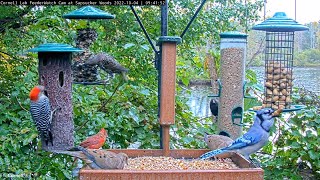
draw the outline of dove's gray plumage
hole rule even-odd
[[[124,153],[119,153],[117,154],[113,152],[101,149],[87,149],[80,146],[79,145],[76,149],[80,150],[78,151],[51,151],[54,153],[71,155],[71,156],[80,158],[81,159],[88,165],[93,169],[123,169],[128,160],[128,156]]]

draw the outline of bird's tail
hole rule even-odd
[[[81,151],[70,151],[56,150],[54,150],[50,151],[56,154],[64,154],[68,155],[82,159],[86,157],[85,156]]]
[[[215,149],[217,150],[210,151],[200,156],[200,159],[203,160],[213,157],[217,155],[218,155],[229,152],[228,150],[222,149]]]
[[[76,148],[80,150],[81,152],[82,150],[82,152],[89,160],[94,161],[95,159],[95,157],[91,154],[90,153],[87,149],[81,146],[77,146]]]
[[[53,137],[51,131],[49,131],[51,130],[47,131],[47,133],[42,135],[43,137],[43,139],[46,144],[47,147],[49,143],[50,142],[53,147]]]
[[[210,135],[206,132],[203,133],[205,133],[204,136],[204,141],[207,142],[208,140],[208,135]]]

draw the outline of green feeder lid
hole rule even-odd
[[[114,19],[115,17],[115,16],[109,13],[97,8],[90,6],[85,6],[81,8],[73,11],[67,14],[62,16],[63,18],[72,19]]]
[[[160,39],[159,40],[158,44],[161,43],[166,42],[170,42],[178,44],[180,44],[182,40],[181,37],[177,36],[162,36],[158,38]]]
[[[284,32],[301,31],[308,30],[309,28],[305,26],[300,24],[296,21],[290,18],[288,18],[284,12],[276,12],[273,17],[266,20],[259,24],[254,26],[252,29],[254,30],[258,30],[276,32]]]
[[[220,38],[233,38],[242,39],[246,39],[248,35],[247,34],[236,31],[228,31],[230,32],[226,32],[220,33]]]
[[[37,47],[33,48],[27,51],[32,52],[82,52],[82,50],[77,48],[75,48],[71,46],[66,44],[52,43],[45,43],[47,44],[42,44]]]

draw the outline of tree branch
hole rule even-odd
[[[265,40],[265,36],[263,39],[262,38],[259,44],[258,50],[253,54],[246,66],[246,68],[251,65],[251,64],[257,56],[263,52],[264,52],[265,48],[263,48]]]

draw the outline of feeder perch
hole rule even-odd
[[[89,59],[92,54],[89,49],[92,44],[97,38],[97,34],[96,29],[86,28],[84,29],[78,29],[76,43],[76,47],[83,49],[84,51],[81,53],[76,54],[72,68],[74,73],[74,83],[79,84],[89,85],[94,84],[106,84],[109,80],[100,80],[98,70],[96,65],[91,65],[85,64],[85,61]],[[94,7],[90,6],[85,6],[81,8],[73,11],[63,16],[63,18],[72,19],[98,20],[101,19],[113,19],[116,17],[109,13]]]
[[[220,97],[221,93],[222,85],[221,86],[221,82],[218,78],[217,82],[218,84],[218,94],[212,95],[207,96],[209,97]]]
[[[219,82],[218,80],[219,88],[219,94],[210,97],[219,97],[219,101],[218,122],[219,133],[224,132],[222,133],[227,134],[233,139],[234,139],[240,136],[242,131],[242,120],[244,99],[245,89],[244,91],[245,83],[244,79],[245,77],[245,66],[246,52],[247,34],[240,33],[235,31],[220,33],[221,41],[220,47],[221,53],[221,74]]]
[[[31,52],[38,52],[39,66],[39,84],[44,86],[51,104],[51,108],[54,109],[61,107],[61,110],[57,110],[54,115],[52,121],[53,146],[49,143],[47,147],[43,141],[42,144],[43,149],[48,150],[65,150],[70,148],[74,146],[74,142],[73,133],[74,127],[72,114],[73,110],[72,103],[72,79],[71,60],[73,52],[81,52],[82,50],[73,47],[65,44],[49,43],[43,44],[35,48],[28,50]]]
[[[232,119],[232,123],[235,125],[242,126],[243,124],[242,125],[242,120],[243,108],[241,107],[235,107],[232,111],[232,117],[231,115]],[[236,123],[239,122],[241,123]]]
[[[299,110],[305,106],[297,105],[292,105],[291,94],[292,96],[293,80],[293,66],[294,44],[294,32],[308,30],[308,27],[302,25],[296,22],[295,20],[288,18],[284,12],[277,12],[273,17],[266,20],[259,24],[254,26],[252,29],[257,30],[266,31],[266,38],[265,61],[265,83],[264,98],[262,108],[266,107],[270,107],[274,109],[282,108],[284,112]]]

